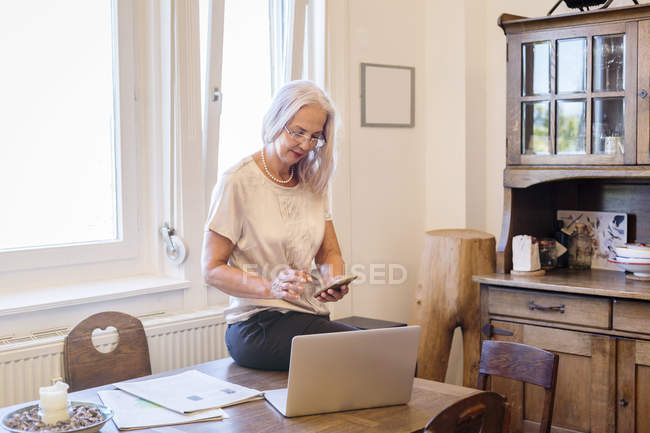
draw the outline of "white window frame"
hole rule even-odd
[[[121,260],[134,260],[139,256],[137,195],[136,160],[135,90],[135,70],[134,3],[130,0],[113,0],[112,11],[113,34],[117,34],[117,41],[113,45],[114,75],[118,84],[114,90],[116,105],[114,109],[116,138],[115,150],[117,202],[118,232],[120,239],[112,241],[102,241],[71,245],[19,249],[0,252],[0,272],[11,272]]]
[[[221,93],[223,48],[223,32],[225,0],[209,0],[208,15],[208,29],[205,80],[205,89],[203,89],[205,97],[205,103],[203,117],[203,138],[204,160],[203,168],[205,175],[204,191],[205,209],[209,207],[212,191],[217,181],[219,145],[220,120],[222,97]]]

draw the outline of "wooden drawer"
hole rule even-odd
[[[529,290],[518,290],[489,286],[488,312],[492,315],[498,315],[518,317],[527,319],[586,326],[606,329],[610,329],[610,321],[611,305],[609,299],[603,298],[569,295]]]
[[[613,305],[613,329],[617,330],[650,334],[650,302],[615,299]]]

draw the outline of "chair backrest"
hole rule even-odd
[[[151,369],[147,339],[141,322],[136,318],[120,312],[103,312],[92,315],[75,326],[65,339],[64,348],[64,369],[66,380],[72,391],[98,386],[151,374]],[[94,346],[92,340],[92,334],[95,329],[104,329],[110,326],[116,327],[119,337],[118,345],[110,353],[101,353]]]
[[[486,390],[487,376],[498,376],[516,380],[540,386],[545,389],[545,397],[539,433],[550,433],[557,377],[557,373],[559,356],[551,352],[523,344],[510,342],[484,340],[480,360],[478,384],[479,389]]]
[[[493,392],[482,392],[462,399],[447,408],[430,420],[425,427],[424,432],[431,433],[502,433],[505,420],[506,402],[505,398],[498,394]]]

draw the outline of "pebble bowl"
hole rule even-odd
[[[99,431],[114,415],[112,409],[99,404],[87,402],[80,402],[72,401],[69,406],[82,406],[95,408],[99,410],[103,416],[103,419],[93,424],[78,428],[75,428],[64,430],[64,433],[77,432],[93,433]],[[38,404],[35,405],[31,405],[18,409],[7,414],[3,417],[0,426],[7,431],[15,433],[26,433],[29,431],[33,432],[35,430],[24,430],[8,426],[8,422],[14,415],[29,411],[36,407],[38,409]],[[42,432],[55,432],[59,430],[39,430]]]

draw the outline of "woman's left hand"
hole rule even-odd
[[[349,292],[349,288],[347,284],[335,289],[329,289],[319,295],[316,299],[322,302],[335,302],[341,299]],[[345,276],[334,276],[328,278],[324,281],[325,287],[333,283],[337,280]]]

